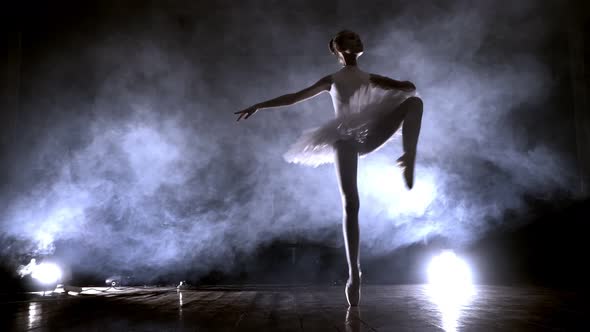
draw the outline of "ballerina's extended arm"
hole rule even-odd
[[[374,74],[370,74],[370,82],[374,85],[383,89],[390,90],[394,89],[401,90],[407,92],[411,92],[417,89],[412,82],[408,81],[398,81],[387,77]]]
[[[256,112],[261,109],[278,107],[291,105],[313,97],[325,91],[330,91],[332,81],[331,76],[326,76],[311,86],[295,93],[286,94],[251,106],[241,111],[235,112],[233,114],[239,114],[237,121],[243,118],[247,119]]]

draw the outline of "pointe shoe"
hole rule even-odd
[[[358,278],[349,278],[346,285],[345,291],[346,297],[350,307],[355,307],[359,305],[360,299],[360,291],[361,279],[360,272]]]
[[[347,309],[347,312],[345,318],[345,332],[359,332],[361,329],[360,310],[358,306],[352,306]]]
[[[414,178],[415,154],[416,153],[404,153],[401,157],[397,159],[397,166],[401,168],[406,185],[408,189],[413,189]]]

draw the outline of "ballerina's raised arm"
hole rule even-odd
[[[270,108],[292,105],[297,103],[314,97],[323,92],[330,91],[332,80],[330,75],[324,77],[311,86],[297,92],[283,95],[251,106],[241,111],[235,112],[233,114],[239,114],[237,121],[241,120],[242,118],[247,119],[256,112],[261,109]]]

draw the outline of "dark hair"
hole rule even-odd
[[[339,39],[341,35],[347,33],[351,33],[356,34],[355,32],[350,30],[345,29],[340,31],[330,40],[329,45],[329,47],[330,51],[334,54],[336,54],[336,49],[335,45],[339,42]]]
[[[334,41],[334,38],[332,38],[329,43],[329,48],[331,52],[331,53],[336,54],[335,49],[333,45]]]

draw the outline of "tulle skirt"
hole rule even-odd
[[[286,161],[315,167],[324,164],[334,162],[334,144],[339,141],[347,141],[358,147],[359,155],[362,156],[366,153],[362,146],[378,125],[387,117],[397,110],[408,97],[419,96],[414,92],[395,91],[378,94],[373,92],[361,111],[341,116],[331,120],[319,127],[306,130],[290,147],[283,156]]]

